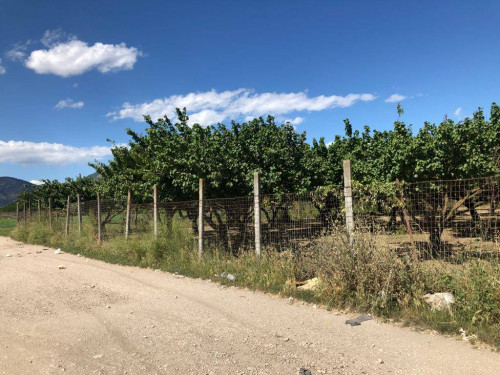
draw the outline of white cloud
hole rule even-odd
[[[297,125],[303,122],[304,120],[304,118],[302,117],[297,117],[293,119],[287,119],[283,122],[288,122],[292,124],[293,125]]]
[[[36,180],[30,180],[29,182],[35,185],[42,185],[43,183],[42,181]]]
[[[25,60],[27,47],[32,42],[29,40],[25,43],[18,43],[10,50],[6,52],[6,54],[7,58],[13,61],[23,62]]]
[[[256,93],[251,89],[242,89],[221,92],[213,91],[190,93],[186,95],[175,95],[161,99],[156,99],[150,102],[138,104],[123,103],[121,110],[106,114],[115,120],[129,118],[139,122],[143,120],[143,115],[150,115],[154,120],[165,115],[173,119],[176,115],[175,108],[187,108],[191,123],[199,123],[203,125],[207,125],[229,119],[245,118],[246,120],[265,115],[283,115],[295,112],[308,111],[321,111],[327,109],[339,107],[343,108],[351,106],[358,101],[371,101],[377,98],[371,94],[351,94],[344,96],[336,96],[338,95],[309,97],[306,91],[294,93]],[[294,121],[302,121],[297,117]]]
[[[393,103],[402,101],[409,98],[407,96],[401,95],[396,93],[392,95],[385,100],[385,102],[389,103]]]
[[[81,101],[76,102],[72,99],[68,98],[66,99],[61,100],[53,107],[56,109],[71,108],[78,109],[83,108],[85,102]]]
[[[46,30],[40,41],[43,45],[49,48],[50,48],[58,44],[66,42],[77,39],[76,36],[67,34],[59,28],[60,29],[50,30]]]
[[[7,163],[18,164],[27,166],[32,165],[39,165],[60,166],[75,163],[85,163],[96,159],[100,160],[107,156],[111,155],[110,147],[103,146],[81,147],[75,147],[61,144],[42,142],[38,143],[23,141],[0,141],[0,163]]]
[[[125,43],[115,44],[105,44],[98,42],[91,46],[84,42],[79,40],[74,37],[69,37],[59,31],[48,32],[44,34],[42,41],[48,49],[43,49],[32,51],[25,63],[28,68],[33,70],[39,74],[52,74],[64,77],[79,75],[91,70],[96,69],[102,73],[123,70],[131,70],[139,57],[143,54],[135,47],[127,47]],[[65,41],[60,41],[63,39],[70,39]]]
[[[459,107],[455,110],[454,115],[456,116],[460,116],[460,115],[462,111],[462,107]]]
[[[1,65],[2,63],[2,59],[0,58],[0,75],[4,74],[6,73],[6,69]]]

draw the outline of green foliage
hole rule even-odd
[[[126,130],[131,139],[127,147],[113,147],[113,159],[108,163],[91,164],[101,176],[100,187],[106,196],[125,196],[128,189],[133,189],[136,201],[146,200],[150,198],[153,184],[158,184],[160,199],[174,201],[196,199],[198,192],[198,178],[206,179],[206,197],[231,197],[249,195],[253,188],[253,172],[260,172],[261,176],[262,192],[267,193],[302,191],[312,188],[314,182],[319,179],[315,161],[320,158],[317,148],[312,153],[310,147],[306,142],[305,133],[298,134],[290,124],[277,125],[272,117],[255,119],[249,122],[241,124],[233,122],[229,128],[222,124],[205,127],[196,124],[189,126],[186,111],[178,111],[179,123],[173,123],[166,117],[154,122],[146,115],[147,126],[143,135],[131,130]],[[325,152],[324,140],[320,142]]]

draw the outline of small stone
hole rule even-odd
[[[294,302],[294,298],[293,297],[289,297],[289,303],[291,306]]]
[[[81,254],[77,254],[77,257],[82,257],[82,255]]]
[[[67,268],[63,265],[59,265],[58,268],[58,269],[63,270],[61,269],[65,269]]]
[[[378,359],[377,363],[378,361],[378,364],[382,364],[385,362],[381,359]]]
[[[110,309],[112,307],[109,305],[107,305],[107,308]]]
[[[42,250],[36,250],[37,255],[38,254],[42,253]]]
[[[236,279],[237,278],[233,275],[232,274],[228,274],[227,277],[227,279],[234,282]]]
[[[97,354],[99,355],[94,355],[93,358],[95,359],[99,359],[103,357],[103,355],[101,354]]]
[[[59,248],[53,252],[55,253],[53,254],[62,254],[63,253],[61,249]]]
[[[9,253],[4,256],[6,257],[12,257],[12,254]]]

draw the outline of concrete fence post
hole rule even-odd
[[[131,204],[131,190],[128,190],[127,199],[126,215],[125,232],[125,239],[128,239],[130,228],[130,224]]]
[[[41,201],[39,200],[37,200],[37,204],[38,216],[38,222],[41,223]]]
[[[49,198],[48,201],[48,216],[49,228],[52,228],[52,198]]]
[[[351,170],[351,160],[344,160],[343,164],[344,176],[344,187],[345,209],[346,227],[349,238],[349,241],[352,246],[354,238],[354,226],[353,203],[352,193]]]
[[[70,215],[70,196],[68,196],[67,199],[66,215],[65,230],[65,234],[68,235],[69,233]]]
[[[261,217],[260,194],[260,177],[258,172],[254,172],[254,225],[255,247],[255,253],[259,258],[261,254]]]
[[[17,220],[16,227],[19,228],[20,226],[20,219],[21,221],[20,217],[19,202],[16,202],[16,208]]]
[[[198,256],[201,257],[204,251],[204,214],[204,179],[199,179],[199,197],[198,228]]]
[[[100,193],[97,193],[97,220],[98,234],[97,238],[98,244],[101,244],[101,234],[102,236],[101,229],[101,198]]]
[[[153,214],[154,230],[154,234],[155,238],[157,237],[158,233],[158,190],[157,185],[156,183],[153,187]]]
[[[77,194],[77,208],[78,226],[78,230],[80,234],[82,230],[82,220],[81,207],[81,203],[80,194]]]

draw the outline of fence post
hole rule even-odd
[[[101,244],[101,200],[100,193],[97,193],[97,220],[98,232],[98,236],[97,241],[98,239],[98,244]]]
[[[78,225],[78,229],[80,235],[82,228],[82,222],[81,209],[81,205],[80,194],[77,194],[77,209]]]
[[[31,201],[28,201],[28,213],[29,221],[31,224],[32,220],[32,208]]]
[[[127,200],[126,217],[125,237],[125,239],[128,239],[130,228],[130,218],[131,200],[131,190],[128,190]]]
[[[37,202],[38,218],[38,222],[41,223],[41,202],[39,199]]]
[[[344,176],[344,192],[345,204],[346,226],[349,238],[349,241],[352,246],[353,243],[354,222],[353,211],[352,188],[351,179],[351,160],[344,160],[343,164]]]
[[[48,207],[49,223],[49,227],[52,228],[52,198],[49,198],[48,201]]]
[[[16,227],[19,228],[20,226],[20,217],[19,202],[16,202],[16,206],[17,220]]]
[[[65,230],[65,234],[68,235],[69,233],[69,229],[70,211],[70,197],[68,194],[67,201],[66,217]]]
[[[260,195],[260,177],[258,172],[254,172],[254,224],[255,246],[255,253],[259,258],[261,254],[261,218]]]
[[[199,179],[199,211],[198,216],[199,214],[198,223],[198,253],[199,257],[201,257],[203,253],[204,249],[203,247],[204,227],[204,179]]]
[[[153,187],[153,212],[154,230],[154,234],[155,238],[157,237],[158,233],[158,193],[157,185],[156,183]]]
[[[26,226],[26,219],[27,221],[26,214],[26,203],[24,200],[23,205],[23,218],[24,226]]]

